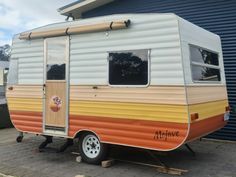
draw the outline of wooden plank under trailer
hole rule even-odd
[[[158,172],[172,175],[183,175],[183,174],[188,172],[188,170],[181,169],[169,167],[161,165],[158,165],[146,163],[131,161],[119,159],[109,159],[111,160],[102,161],[102,167],[107,168],[113,165],[115,162],[116,161],[127,163],[131,163],[132,164],[146,166],[156,168]]]
[[[101,166],[104,168],[108,168],[115,164],[116,161],[119,162],[129,163],[132,164],[145,166],[149,167],[156,168],[158,172],[171,175],[183,175],[183,174],[188,172],[188,170],[187,170],[176,168],[169,167],[165,164],[159,159],[150,151],[147,151],[154,160],[160,164],[160,165],[153,164],[140,162],[132,161],[121,159],[116,159],[112,158],[107,160],[105,160],[101,162]],[[71,153],[79,156],[76,157],[76,161],[80,163],[81,161],[82,163],[82,157],[81,159],[80,153],[74,152]]]

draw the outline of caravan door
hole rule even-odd
[[[49,38],[45,39],[44,48],[44,65],[45,70],[44,75],[44,133],[53,134],[63,135],[67,135],[68,113],[68,58],[68,54],[69,42],[68,37],[57,37],[53,38]]]

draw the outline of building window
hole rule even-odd
[[[7,84],[7,77],[6,79],[7,76],[8,68],[6,69],[7,68],[3,69],[0,69],[0,96],[5,96],[5,92],[4,89],[5,91],[5,87]]]
[[[18,59],[12,58],[10,61],[9,70],[8,77],[7,75],[8,79],[7,79],[8,81],[8,85],[14,85],[18,84]]]
[[[0,69],[0,86],[4,86],[4,70],[2,69]]]
[[[109,55],[109,84],[112,85],[147,85],[148,83],[148,59],[149,51],[147,50],[134,50],[132,51],[128,51],[110,52]]]
[[[193,81],[208,82],[217,82],[221,81],[220,70],[218,55],[218,54],[196,46],[190,45],[190,57],[191,61],[192,77]]]
[[[6,87],[7,83],[7,78],[9,70],[10,69],[6,68],[4,70],[4,77],[3,75],[4,80],[4,84]]]

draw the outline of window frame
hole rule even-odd
[[[206,48],[205,47],[201,47],[197,45],[192,44],[188,44],[189,56],[190,65],[191,75],[191,79],[193,83],[210,84],[221,84],[222,82],[222,67],[220,65],[219,54],[220,53]],[[216,65],[205,64],[193,61],[192,62],[191,53],[191,46],[193,47],[202,49],[212,53],[217,54],[218,58],[218,62],[219,64],[218,66]],[[194,80],[193,77],[193,65],[196,66],[205,67],[213,69],[218,69],[220,74],[220,81],[214,81]]]
[[[121,50],[107,51],[107,79],[108,86],[111,87],[128,88],[145,88],[149,86],[150,85],[151,71],[150,73],[151,69],[151,49],[131,49],[127,50]],[[118,53],[132,51],[137,51],[140,50],[147,50],[148,53],[146,54],[148,55],[147,58],[147,63],[148,61],[147,67],[148,65],[147,72],[147,84],[143,85],[116,85],[110,84],[109,79],[110,68],[109,65],[109,55],[110,53],[114,53],[116,52]]]
[[[43,69],[43,83],[45,84],[46,82],[55,81],[64,81],[68,82],[69,78],[69,74],[70,70],[69,61],[70,56],[69,55],[70,47],[69,49],[70,45],[70,37],[66,36],[62,36],[58,37],[49,37],[44,39],[44,51],[43,62],[44,66]],[[63,80],[48,80],[47,77],[47,62],[48,46],[48,41],[52,40],[52,41],[56,39],[58,40],[60,39],[65,42],[65,48],[66,46],[65,51],[65,79]]]

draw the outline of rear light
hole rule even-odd
[[[191,114],[191,121],[194,121],[198,119],[199,118],[199,114],[198,113],[195,113]]]
[[[224,121],[228,121],[230,117],[230,113],[231,109],[230,106],[226,106],[225,108]]]
[[[226,112],[229,112],[230,110],[230,106],[226,106],[225,109]]]

